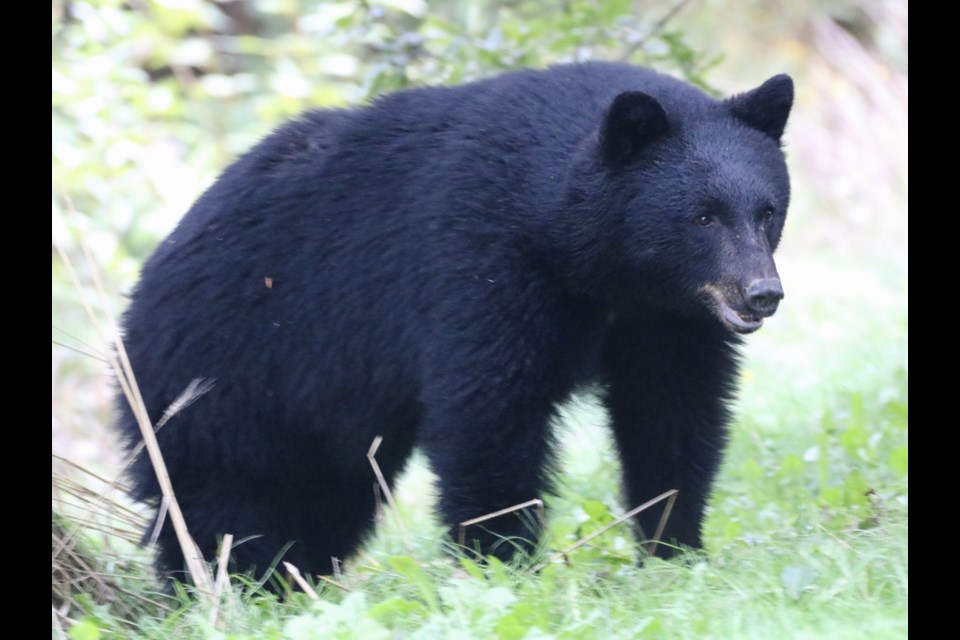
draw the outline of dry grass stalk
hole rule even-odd
[[[92,504],[101,509],[100,496],[86,502],[70,506],[70,515],[63,515],[54,510],[52,521],[52,590],[53,612],[60,624],[69,625],[75,622],[69,618],[70,610],[84,610],[77,602],[78,596],[83,595],[98,604],[109,604],[113,612],[120,618],[133,620],[147,612],[152,614],[169,609],[164,604],[144,595],[139,588],[126,589],[122,582],[149,579],[146,575],[140,576],[123,553],[112,549],[107,540],[125,538],[125,530],[104,526],[97,530],[105,535],[104,547],[92,544],[81,533],[88,528],[85,524],[103,516],[99,514],[74,518],[73,511],[81,513]],[[58,476],[54,475],[54,487],[57,488]]]
[[[314,577],[323,581],[345,592],[352,592],[352,590],[339,582],[324,575],[314,575]],[[303,578],[299,571],[293,565],[288,562],[284,561],[284,565],[299,584]],[[339,561],[334,557],[337,578],[340,577],[339,568]]]
[[[82,244],[84,255],[90,266],[95,288],[100,297],[101,306],[105,317],[101,320],[92,309],[69,256],[60,243],[56,241],[56,247],[73,284],[80,295],[87,316],[104,344],[114,344],[116,350],[109,355],[111,367],[115,373],[119,384],[134,413],[162,491],[169,503],[169,513],[189,571],[199,593],[209,604],[213,603],[212,594],[213,580],[196,544],[190,535],[178,503],[148,415],[115,321],[109,316],[106,298],[95,264],[85,244]],[[106,340],[100,330],[104,325],[109,326],[114,340]]]
[[[320,600],[319,596],[316,592],[304,578],[298,568],[288,562],[284,561],[283,564],[289,574],[302,590],[313,600]]]
[[[384,512],[382,504],[380,485],[378,480],[378,482],[373,483],[373,489],[375,505],[375,513],[374,518],[375,522],[381,522],[384,518]]]
[[[52,476],[55,506],[58,513],[69,518],[70,522],[80,526],[72,529],[68,534],[74,536],[82,529],[96,531],[135,544],[139,543],[140,533],[146,525],[146,519],[139,513],[125,505],[113,500],[106,499],[105,494],[55,469]],[[53,460],[70,467],[69,471],[83,474],[90,480],[107,484],[107,481],[81,467],[54,454]]]
[[[590,541],[663,500],[668,498],[668,502],[660,519],[654,538],[648,543],[648,551],[652,554],[653,547],[658,543],[677,496],[679,490],[671,489],[634,508],[620,516],[610,523],[580,539],[572,545],[554,554],[548,560],[537,565],[530,569],[531,572],[536,572],[541,570],[551,561],[561,557],[565,557],[571,552]]]
[[[668,495],[668,499],[654,535],[647,548],[649,554],[653,554],[655,547],[659,542],[666,524],[670,516],[679,490],[672,490],[665,493],[642,506],[651,506],[662,499],[662,496]]]
[[[410,556],[414,558],[414,551],[405,526],[390,489],[375,458],[376,453],[384,438],[378,435],[374,439],[368,451],[367,456],[382,491],[391,509],[394,514],[402,535],[405,546]]]
[[[341,571],[341,563],[340,559],[334,556],[331,556],[331,562],[333,575],[336,580],[342,580],[343,578]]]
[[[88,594],[97,602],[108,602],[116,600],[116,589],[112,581],[105,579],[95,568],[95,556],[78,538],[75,530],[71,530],[64,518],[54,513],[52,523],[52,588],[53,606],[57,608],[72,602],[76,594],[83,593]]]
[[[527,501],[459,523],[458,536],[458,542],[461,547],[465,546],[465,535],[467,527],[500,517],[507,514],[533,506],[537,507],[537,516],[540,523],[541,527],[545,527],[544,507],[542,500],[538,499],[532,499]]]
[[[80,348],[55,339],[53,338],[52,343],[90,358],[101,362],[107,364],[109,363],[108,358],[96,354],[90,351],[87,351]]]
[[[233,534],[224,534],[218,559],[218,567],[213,596],[214,596],[214,602],[209,614],[209,624],[216,627],[219,608],[223,592],[229,581],[228,572],[228,562],[233,543]]]
[[[315,577],[337,588],[346,592],[351,592],[352,590],[339,582],[326,576],[320,575],[316,575]]]

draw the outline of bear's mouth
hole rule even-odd
[[[707,285],[702,288],[702,292],[708,296],[711,309],[727,328],[739,334],[749,334],[759,329],[763,324],[763,317],[750,312],[737,310],[727,301],[727,297],[721,288],[711,285]]]
[[[763,319],[755,315],[737,311],[725,303],[720,303],[717,309],[721,318],[727,326],[738,333],[745,334],[751,333],[759,329],[763,324]]]

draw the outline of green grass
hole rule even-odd
[[[538,573],[496,563],[486,566],[447,554],[441,530],[431,516],[431,476],[419,458],[397,491],[401,515],[411,536],[411,556],[390,512],[362,554],[346,565],[341,581],[350,594],[320,582],[318,602],[298,592],[282,602],[237,583],[221,605],[216,626],[209,625],[209,610],[186,598],[172,604],[175,612],[132,620],[113,615],[110,605],[90,606],[70,637],[219,638],[650,638],[900,638],[907,633],[907,421],[906,310],[897,297],[878,297],[861,287],[861,294],[840,296],[802,279],[778,316],[750,341],[745,360],[742,394],[727,456],[706,526],[708,553],[678,562],[649,561],[639,569],[629,527],[619,526]],[[627,508],[618,501],[617,463],[598,406],[587,397],[566,410],[560,495],[550,499],[549,550],[556,551],[613,519]]]

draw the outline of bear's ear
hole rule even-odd
[[[748,92],[730,98],[729,102],[733,114],[748,125],[779,141],[783,133],[792,106],[794,95],[794,87],[792,79],[787,74],[779,74],[769,79],[759,87]]]
[[[610,105],[600,131],[600,150],[605,161],[612,166],[620,166],[637,151],[667,131],[668,125],[666,113],[658,101],[645,93],[636,91],[628,91],[619,94]]]

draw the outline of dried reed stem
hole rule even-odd
[[[391,490],[375,458],[376,453],[383,440],[382,436],[378,435],[374,439],[367,453],[367,457],[389,506],[395,517],[401,532],[404,543],[409,553],[413,558],[414,554],[413,547],[411,543],[404,523],[393,497]]]

